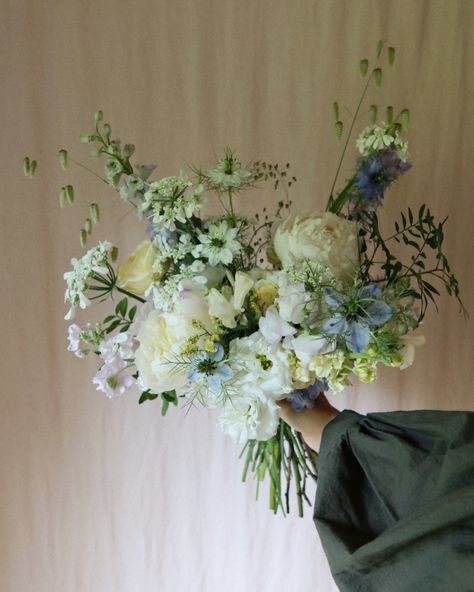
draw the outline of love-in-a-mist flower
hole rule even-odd
[[[217,224],[210,224],[205,232],[198,235],[200,244],[195,247],[193,254],[196,258],[206,257],[211,266],[216,266],[220,264],[228,265],[232,262],[235,255],[241,250],[242,246],[237,239],[238,228],[229,227],[228,223],[224,220]]]
[[[236,160],[231,150],[227,150],[224,158],[218,161],[215,167],[211,168],[206,172],[206,176],[212,185],[217,189],[221,191],[238,188],[247,183],[252,178],[252,173],[242,167],[240,162]]]
[[[191,368],[188,375],[188,379],[192,382],[204,385],[208,387],[215,393],[219,393],[222,388],[222,383],[231,379],[234,374],[232,370],[224,360],[224,347],[220,344],[216,344],[216,350],[213,352],[199,352],[196,356],[192,357],[190,362]]]
[[[317,398],[325,391],[329,388],[326,380],[317,380],[315,383],[303,389],[298,389],[292,392],[288,397],[289,400],[293,409],[297,411],[301,411],[308,408],[315,408]]]
[[[349,294],[342,294],[330,288],[324,290],[325,303],[333,314],[325,323],[322,328],[322,332],[328,335],[339,336],[343,338],[348,349],[355,353],[362,353],[368,346],[372,336],[372,328],[384,325],[393,315],[393,309],[383,301],[381,288],[373,283]]]
[[[367,160],[358,171],[356,179],[356,185],[362,196],[365,200],[372,201],[374,205],[378,205],[383,198],[385,190],[400,176],[406,172],[411,168],[410,164],[400,159],[395,151],[386,151],[382,153],[374,155]]]

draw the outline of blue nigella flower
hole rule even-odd
[[[326,380],[317,380],[314,384],[306,388],[293,391],[287,398],[290,402],[293,409],[297,411],[302,411],[307,408],[315,408],[317,397],[329,388]]]
[[[363,198],[374,203],[374,205],[378,205],[384,196],[385,189],[400,176],[406,172],[411,168],[410,164],[400,159],[395,151],[385,151],[385,152],[375,155],[366,160],[358,172],[356,180],[356,184]]]
[[[393,315],[393,309],[382,300],[382,292],[379,286],[370,283],[351,295],[340,294],[329,287],[324,290],[325,301],[329,309],[334,312],[333,316],[327,320],[322,329],[323,333],[343,337],[347,348],[354,353],[362,353],[368,346],[371,339],[371,327],[378,327],[384,325]]]
[[[202,352],[198,354],[191,359],[191,368],[188,375],[188,379],[193,382],[206,383],[211,390],[217,393],[221,390],[222,382],[228,381],[234,374],[232,370],[227,364],[222,361],[224,356],[224,350],[221,344],[217,344],[215,352]]]

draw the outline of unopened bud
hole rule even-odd
[[[371,124],[373,125],[376,123],[377,117],[378,109],[377,105],[371,105],[369,109],[370,117]]]
[[[61,188],[59,196],[59,204],[62,209],[65,206],[66,202],[66,194],[64,186],[63,188]]]
[[[360,61],[359,65],[359,69],[361,78],[365,78],[366,75],[368,70],[368,60],[366,59],[364,59]]]
[[[382,83],[382,70],[381,68],[377,68],[373,70],[374,81],[377,88],[380,88]]]
[[[104,137],[108,140],[110,136],[111,132],[111,126],[107,123],[105,123],[103,127],[102,133]]]
[[[94,118],[96,123],[102,121],[103,117],[103,112],[100,110],[99,110],[95,113]]]
[[[395,57],[395,48],[393,47],[389,47],[388,50],[388,62],[391,67],[394,63]]]
[[[114,262],[117,260],[118,256],[118,248],[115,246],[113,246],[110,252],[110,256],[113,263]]]
[[[335,132],[337,139],[340,139],[342,137],[343,129],[343,122],[341,121],[337,121],[335,124]]]
[[[25,176],[29,177],[30,175],[30,169],[31,165],[29,157],[25,157],[23,160],[23,171]]]
[[[333,104],[333,108],[335,122],[339,120],[339,106],[337,102],[334,102]],[[290,165],[287,165],[287,169],[288,167]]]
[[[84,231],[85,229],[87,233],[89,236],[92,232],[92,220],[89,218],[87,218],[84,223]]]
[[[410,120],[410,114],[409,109],[405,108],[407,109],[403,109],[400,115],[401,120],[403,128],[408,131]]]
[[[135,150],[135,146],[132,144],[125,144],[123,150],[123,155],[127,158],[131,157],[134,154]]]
[[[68,185],[64,188],[65,192],[67,201],[70,205],[73,205],[74,201],[74,190],[72,186],[73,185]]]
[[[81,134],[80,137],[80,141],[84,143],[90,143],[94,142],[96,138],[94,135],[86,134]]]

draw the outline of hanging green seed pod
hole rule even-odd
[[[410,120],[410,116],[409,109],[406,108],[401,111],[400,116],[403,128],[408,131]]]
[[[374,81],[377,88],[380,88],[382,83],[382,70],[381,68],[377,68],[373,70]]]
[[[99,206],[95,203],[91,203],[89,207],[91,217],[94,224],[98,224],[100,220],[100,215]]]
[[[377,49],[376,54],[377,54],[377,58],[379,58],[382,52],[384,44],[383,40],[379,40],[377,45]]]
[[[378,109],[377,105],[373,104],[374,105],[371,105],[369,109],[370,121],[372,125],[375,125],[377,119]]]
[[[114,262],[117,260],[118,256],[118,248],[115,246],[113,246],[110,252],[110,256],[113,263]]]
[[[84,248],[86,244],[87,240],[87,233],[85,229],[81,229],[80,232],[80,236],[79,236],[81,247]]]
[[[63,188],[61,188],[59,196],[59,204],[62,209],[66,204],[67,199],[66,194],[64,186]]]
[[[392,124],[393,122],[393,106],[387,106],[386,109],[386,119],[388,124]]]
[[[390,66],[393,66],[395,58],[395,48],[393,47],[388,47],[387,53],[388,57],[388,62]]]
[[[30,169],[31,165],[29,157],[25,157],[23,160],[23,170],[24,174],[26,177],[30,177]]]
[[[92,232],[92,220],[89,218],[87,218],[84,223],[84,229],[87,233],[89,236]]]
[[[360,61],[359,65],[359,69],[361,78],[365,78],[366,74],[367,76],[368,67],[369,63],[367,59],[364,59]]]
[[[74,190],[72,186],[73,185],[68,185],[63,189],[65,190],[67,202],[71,205],[73,205],[74,201]]]
[[[32,160],[30,164],[30,177],[33,177],[36,171],[37,167],[37,162],[36,160]]]
[[[339,120],[339,107],[338,102],[334,102],[333,105],[333,110],[335,122]]]
[[[341,139],[343,131],[343,122],[341,121],[336,121],[335,124],[335,132],[337,139]]]
[[[62,170],[66,171],[68,164],[68,154],[67,150],[63,149],[61,149],[58,154],[60,166],[61,166]]]

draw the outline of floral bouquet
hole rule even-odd
[[[269,477],[270,509],[288,512],[290,485],[293,479],[301,516],[307,478],[317,479],[317,456],[297,433],[279,418],[277,401],[287,399],[296,410],[312,407],[320,394],[328,390],[340,394],[355,378],[365,383],[375,381],[379,364],[404,369],[413,363],[415,346],[424,342],[423,337],[409,334],[420,325],[430,302],[439,294],[436,281],[460,301],[458,283],[442,250],[445,220],[437,223],[427,206],[401,214],[388,236],[381,235],[378,213],[388,187],[410,169],[406,141],[401,134],[409,125],[408,108],[395,115],[392,106],[385,108],[385,122],[377,124],[377,106],[368,108],[371,123],[355,141],[359,154],[352,174],[339,193],[335,191],[341,165],[370,84],[382,85],[382,47],[379,43],[375,67],[369,70],[368,59],[360,62],[360,74],[366,82],[347,134],[334,102],[335,134],[346,140],[325,211],[291,215],[289,191],[296,180],[286,166],[253,160],[244,166],[230,148],[212,168],[192,168],[189,173],[150,180],[156,166],[131,164],[135,146],[111,138],[111,126],[103,121],[102,111],[95,114],[95,130],[80,139],[95,146],[90,158],[106,157],[105,180],[143,223],[146,237],[129,257],[117,267],[118,249],[103,241],[72,262],[72,270],[64,274],[67,285],[65,298],[70,307],[65,319],[72,319],[78,308],[86,309],[95,301],[112,300],[115,304],[101,323],[69,326],[69,350],[78,356],[97,355],[100,364],[92,382],[110,398],[138,388],[141,402],[161,399],[163,416],[171,405],[219,407],[219,427],[245,449],[244,481],[250,471],[259,483]],[[238,213],[238,199],[242,191],[259,188],[270,182],[281,194],[273,218],[264,211],[251,218]],[[99,220],[99,206],[94,203],[79,235],[82,248]],[[74,188],[68,184],[60,191],[60,206],[74,203]],[[207,201],[218,200],[223,210],[217,217],[203,214]],[[32,177],[37,163],[24,158],[25,173]],[[66,150],[59,151],[60,164],[65,170],[70,159]],[[387,62],[393,65],[395,50],[388,47]]]

